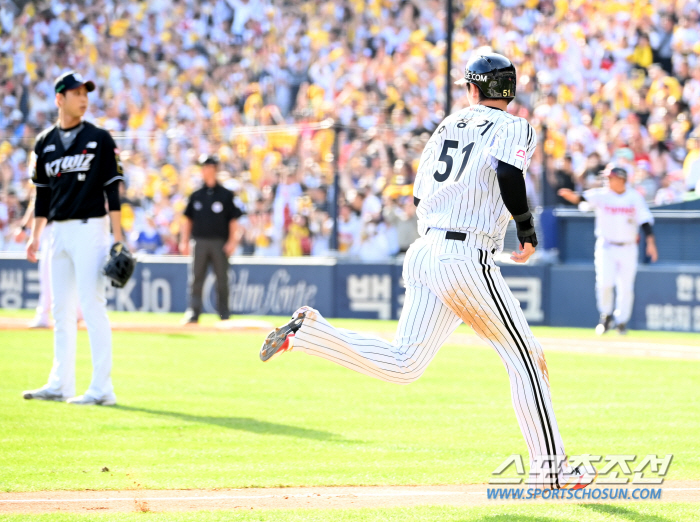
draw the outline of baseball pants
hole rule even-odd
[[[42,232],[40,243],[38,266],[40,290],[36,312],[35,319],[45,324],[49,324],[49,319],[51,308],[51,302],[50,251],[52,228],[52,223],[48,223]],[[83,314],[78,303],[77,314],[77,320],[83,320]]]
[[[202,311],[202,292],[209,264],[212,265],[216,277],[217,299],[217,308],[219,315],[222,320],[228,319],[230,315],[229,308],[228,265],[228,259],[223,249],[226,242],[224,239],[199,238],[194,240],[192,271],[192,280],[190,296],[190,307],[195,317],[199,317]]]
[[[52,223],[48,223],[45,227],[41,234],[38,261],[38,267],[40,290],[35,318],[44,324],[48,324],[51,307],[50,274],[50,250]]]
[[[47,388],[66,397],[75,397],[75,365],[77,334],[77,306],[79,301],[87,328],[91,350],[93,369],[92,381],[84,395],[97,399],[113,398],[114,394],[111,378],[112,354],[112,344],[111,329],[106,310],[105,281],[102,270],[110,249],[109,222],[105,216],[86,220],[70,220],[53,222],[50,249],[50,269],[52,308],[55,323],[54,330],[54,360]]]
[[[542,468],[541,462],[558,457],[567,469],[557,465],[558,471],[570,471],[552,405],[546,361],[540,344],[536,341],[516,300],[505,283],[489,251],[464,247],[466,242],[445,239],[445,231],[432,229],[425,236],[417,240],[408,250],[403,269],[406,291],[405,301],[394,342],[389,342],[374,336],[333,327],[315,310],[308,310],[305,320],[293,339],[293,349],[324,358],[366,375],[397,384],[409,384],[421,376],[442,345],[462,321],[471,325],[478,336],[494,348],[505,365],[510,380],[511,396],[519,425],[529,450],[531,470]],[[535,486],[558,488],[561,474],[549,472],[531,477],[530,483]]]
[[[596,276],[596,296],[599,313],[607,315],[613,315],[616,324],[627,323],[631,317],[634,298],[634,286],[638,262],[638,248],[636,242],[623,245],[613,245],[599,238],[596,243],[594,261]],[[614,304],[613,295],[614,290],[616,299]]]

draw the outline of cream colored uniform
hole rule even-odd
[[[585,201],[595,210],[595,235],[597,239],[595,249],[596,293],[598,312],[605,315],[613,315],[616,324],[626,324],[631,316],[634,297],[634,284],[637,273],[639,228],[644,222],[653,225],[653,217],[643,197],[635,190],[628,188],[621,195],[607,187],[587,190],[583,194]],[[616,302],[614,311],[613,290],[616,290]]]

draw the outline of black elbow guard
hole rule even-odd
[[[518,239],[520,242],[522,248],[526,242],[531,243],[535,248],[538,244],[538,242],[535,230],[534,219],[530,211],[527,211],[526,213],[515,216],[513,218],[516,224],[517,234]]]

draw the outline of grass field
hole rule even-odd
[[[423,377],[411,386],[396,386],[362,376],[319,359],[293,353],[263,365],[258,358],[262,334],[203,333],[187,330],[177,334],[114,333],[114,379],[119,406],[111,408],[80,408],[64,404],[21,400],[21,390],[44,385],[51,363],[52,331],[0,331],[0,488],[5,491],[148,488],[153,489],[334,485],[445,484],[484,483],[508,454],[527,454],[511,405],[507,376],[496,354],[484,346],[444,346]],[[547,356],[557,418],[569,454],[674,454],[669,479],[700,479],[700,397],[700,366],[699,362],[550,352]],[[336,511],[331,520],[641,520],[645,521],[690,520],[685,513],[698,512],[695,504],[600,504],[592,506],[505,506],[487,509],[432,508]],[[632,332],[628,340],[700,345],[700,335]],[[270,518],[263,514],[238,514],[241,520],[329,520],[327,511],[289,511]],[[87,334],[81,331],[78,338],[78,394],[87,387],[91,369]],[[192,514],[147,515],[154,520],[223,520],[219,512]],[[589,330],[535,329],[536,335],[567,338],[594,338]],[[344,327],[386,331],[394,329],[392,322],[337,320]],[[161,316],[112,314],[115,320],[177,322],[180,316]],[[36,520],[83,520],[50,514]],[[0,316],[24,316],[25,312],[0,312]],[[110,515],[110,520],[131,520],[136,517]]]

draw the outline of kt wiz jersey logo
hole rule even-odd
[[[91,167],[91,163],[95,156],[95,154],[78,154],[70,156],[66,156],[50,162],[45,165],[45,169],[48,176],[55,176],[59,173],[85,172],[89,171]]]

